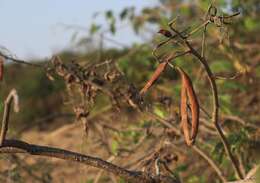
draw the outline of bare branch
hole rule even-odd
[[[5,140],[2,146],[0,146],[0,153],[23,153],[33,155],[43,156],[61,159],[80,163],[98,168],[114,174],[123,178],[129,181],[136,182],[152,183],[151,182],[157,183],[161,182],[168,183],[177,183],[178,181],[172,178],[160,175],[153,177],[143,172],[127,170],[123,168],[101,159],[96,157],[89,156],[74,152],[62,149],[52,147],[36,145],[17,140]]]
[[[21,64],[32,66],[37,67],[44,67],[42,65],[34,63],[31,63],[27,61],[19,59],[14,58],[10,56],[8,56],[4,54],[1,52],[0,51],[0,56],[1,56],[7,60],[10,60],[16,63]]]

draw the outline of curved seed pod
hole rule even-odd
[[[148,90],[159,77],[161,74],[165,69],[167,65],[167,62],[163,62],[159,64],[159,65],[151,77],[140,92],[141,95],[146,93]]]
[[[3,79],[4,69],[4,64],[2,58],[0,58],[0,81],[4,80]]]
[[[182,107],[183,107],[187,110],[186,108],[187,100],[187,95],[190,102],[191,108],[192,121],[191,122],[192,126],[191,135],[191,139],[193,142],[194,143],[198,132],[199,120],[199,104],[197,98],[197,97],[193,88],[192,83],[189,77],[180,67],[177,68],[180,74],[181,74],[183,86],[182,87],[182,98],[180,99],[184,100],[185,104],[186,105],[182,104],[181,108]],[[187,125],[184,124],[184,127],[187,126],[187,129],[185,127],[185,131],[188,129],[188,120],[185,121],[187,121]],[[186,114],[183,115],[187,115],[187,112],[185,110]],[[184,95],[183,93],[184,91]],[[183,103],[183,101],[181,102]]]
[[[192,125],[191,138],[195,140],[196,137],[198,132],[199,122],[199,105],[198,100],[196,95],[191,81],[189,77],[187,75],[187,80],[185,80],[186,84],[187,92],[191,107],[192,117]]]
[[[193,140],[191,140],[189,131],[188,120],[187,103],[187,94],[185,84],[186,83],[182,82],[181,95],[181,104],[180,109],[181,107],[181,126],[183,130],[184,136],[186,142],[189,146],[193,144]]]

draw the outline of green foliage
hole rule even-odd
[[[164,108],[157,106],[154,108],[154,113],[161,117],[161,118],[165,118],[166,116],[166,111],[162,109]]]
[[[221,110],[226,114],[232,114],[232,110],[231,106],[232,102],[232,96],[231,96],[227,94],[221,94],[223,95],[219,95],[220,104],[221,106]]]
[[[231,133],[228,137],[228,141],[230,142],[232,151],[235,151],[239,153],[243,151],[243,147],[245,147],[249,141],[249,136],[248,131],[244,128],[240,129],[242,130],[238,130],[235,132]]]
[[[90,34],[92,35],[99,31],[101,28],[101,26],[99,25],[97,25],[93,23],[90,28]]]
[[[193,176],[190,177],[187,182],[190,183],[198,183],[198,182],[202,183],[206,183],[206,181],[204,177],[198,176],[193,175]]]
[[[2,113],[4,108],[4,103],[2,102],[0,102],[0,113]],[[4,101],[1,99],[0,97],[0,101]]]
[[[126,182],[123,178],[119,178],[119,183],[126,183]]]
[[[116,21],[116,19],[112,11],[110,10],[109,10],[105,12],[105,16],[109,24],[109,29],[112,34],[115,34],[116,30],[116,25],[115,27]]]
[[[90,179],[85,182],[86,183],[94,183],[94,180],[92,179]]]
[[[223,160],[225,153],[224,148],[221,142],[218,142],[214,147],[214,149],[212,151],[212,156],[214,160],[221,164]]]
[[[119,145],[117,141],[115,140],[113,140],[111,144],[111,149],[113,154],[116,155],[117,155]]]
[[[260,29],[260,24],[258,19],[250,18],[252,17],[247,17],[246,19],[245,17],[244,24],[245,28],[249,31],[256,31]]]
[[[218,60],[210,64],[210,66],[213,72],[216,73],[225,71],[228,72],[232,71],[233,68],[232,63],[226,60]]]

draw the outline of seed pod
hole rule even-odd
[[[2,57],[0,57],[0,81],[4,80],[3,79],[4,69],[4,65]]]
[[[186,142],[189,146],[193,144],[194,141],[190,138],[189,127],[188,120],[187,103],[187,93],[185,85],[185,82],[182,82],[181,95],[181,107],[180,105],[181,109],[181,126],[183,130],[184,136]]]
[[[172,33],[170,31],[163,29],[161,29],[157,32],[163,35],[168,38],[172,37]]]
[[[196,135],[197,137],[199,122],[199,104],[197,98],[197,97],[193,88],[192,83],[189,77],[180,67],[177,68],[182,78],[182,82],[181,105],[182,125],[184,132],[185,138],[188,145],[192,145],[195,141]],[[190,137],[188,127],[188,123],[187,104],[187,95],[189,100],[191,108],[191,123],[192,127],[191,134],[191,139]],[[188,137],[188,141],[187,139]]]
[[[167,65],[167,62],[163,62],[159,64],[159,65],[151,77],[143,88],[140,92],[141,95],[146,93],[148,90],[159,77],[161,74],[165,69]]]

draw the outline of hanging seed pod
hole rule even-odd
[[[172,37],[172,33],[170,31],[163,29],[161,29],[157,32],[163,35],[168,38]]]
[[[193,144],[194,141],[191,139],[189,129],[188,119],[187,104],[187,93],[186,89],[185,82],[182,82],[181,95],[181,107],[180,105],[181,111],[181,126],[183,130],[184,136],[186,142],[189,146]]]
[[[163,62],[159,64],[159,65],[149,80],[140,92],[141,95],[145,94],[148,90],[154,83],[159,77],[161,74],[165,69],[167,65],[167,62]]]
[[[185,139],[188,145],[192,145],[195,141],[196,135],[197,137],[199,122],[199,104],[197,98],[197,97],[193,88],[192,83],[189,77],[180,67],[177,68],[182,78],[181,105],[182,125],[184,133]],[[192,125],[191,134],[191,138],[190,135],[188,126],[188,122],[187,103],[187,96],[188,98],[190,103],[191,111],[191,127]]]
[[[3,79],[4,71],[4,62],[1,56],[0,58],[0,81],[4,80]]]

